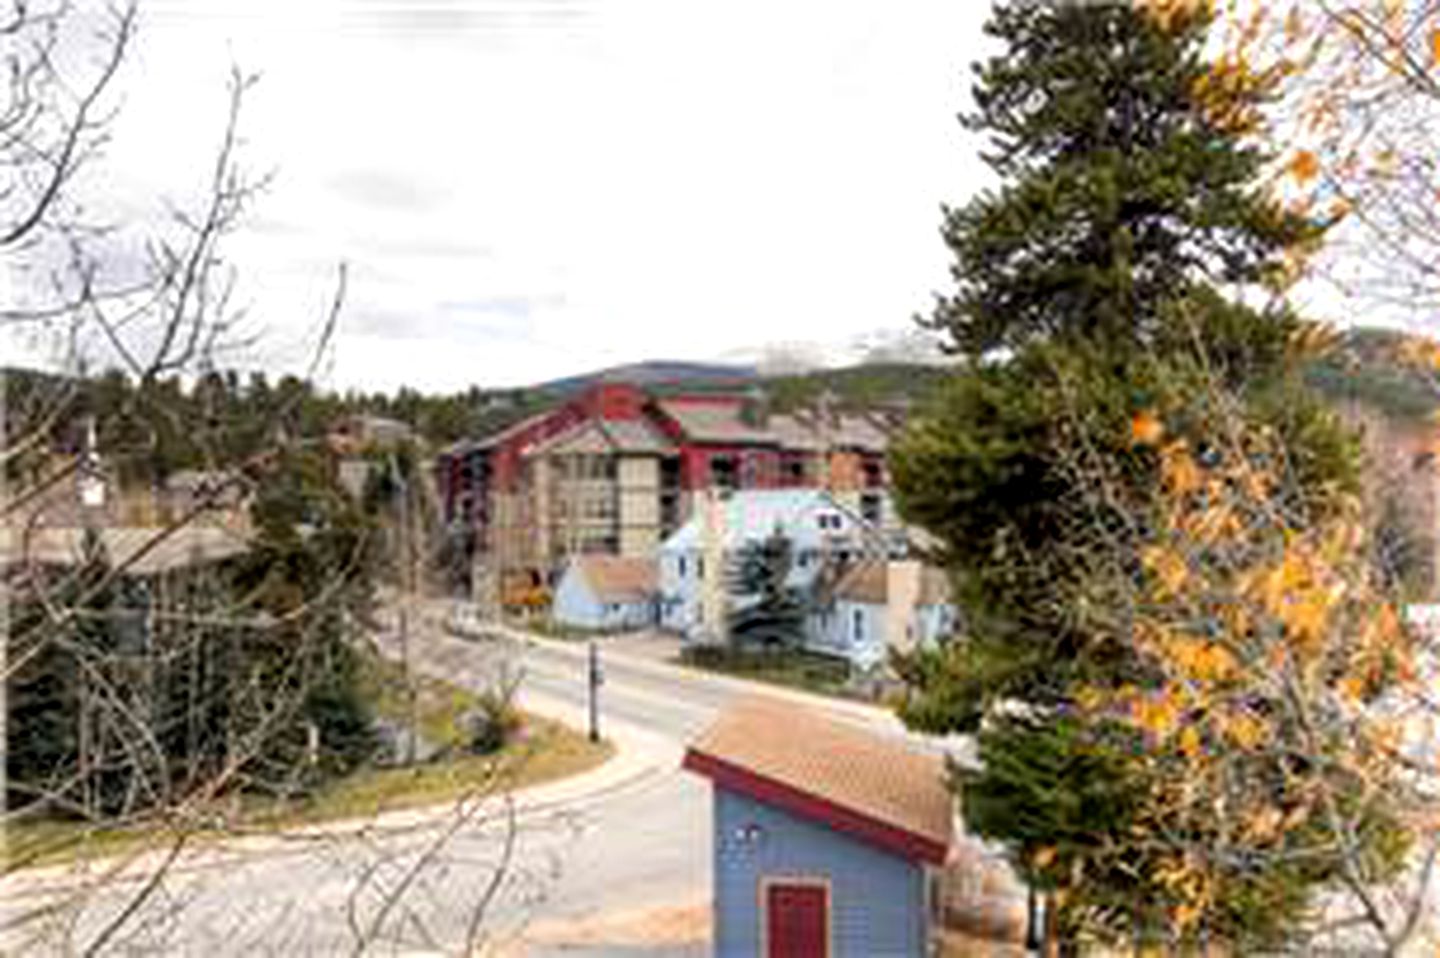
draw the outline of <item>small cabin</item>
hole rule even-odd
[[[599,631],[614,631],[643,628],[654,625],[656,605],[656,564],[651,560],[600,554],[582,554],[571,558],[556,589],[551,612],[554,622],[568,627]]]
[[[932,916],[938,909],[938,878],[951,844],[955,814],[941,756],[911,752],[902,743],[843,724],[797,706],[755,700],[729,710],[688,749],[683,767],[712,781],[714,954],[791,958],[869,958],[873,956],[925,956],[931,953]]]

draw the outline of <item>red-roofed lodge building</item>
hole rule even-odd
[[[571,556],[595,553],[652,559],[660,543],[690,517],[697,494],[707,490],[828,488],[873,522],[884,523],[890,518],[884,452],[899,420],[879,413],[834,413],[826,403],[815,414],[769,414],[753,393],[658,394],[627,383],[600,383],[588,391],[483,439],[457,443],[440,456],[436,474],[445,521],[470,533],[477,579],[524,586],[550,586]]]

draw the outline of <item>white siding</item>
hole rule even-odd
[[[552,603],[552,616],[557,623],[571,627],[597,629],[604,628],[605,609],[592,592],[587,581],[574,564],[570,564],[563,575],[557,588]]]
[[[884,605],[840,599],[829,608],[812,613],[809,624],[807,646],[812,650],[844,658],[857,668],[866,669],[883,664],[888,655],[883,633],[886,611]],[[930,645],[952,634],[956,617],[953,605],[931,605],[918,606],[907,624],[917,645]]]

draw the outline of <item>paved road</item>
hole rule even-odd
[[[709,799],[705,783],[678,769],[684,745],[728,703],[757,690],[753,685],[643,661],[607,656],[602,701],[602,730],[621,744],[621,754],[603,774],[540,789],[511,817],[504,802],[493,800],[462,820],[458,811],[387,819],[382,827],[213,845],[186,852],[113,946],[128,953],[207,954],[345,954],[365,939],[374,954],[454,953],[466,941],[470,918],[497,871],[504,874],[481,923],[493,940],[549,941],[557,950],[567,927],[643,905],[699,905],[708,899]],[[521,706],[583,727],[586,690],[585,647],[455,637],[440,627],[440,608],[412,633],[411,652],[415,667],[476,688],[488,687],[499,674],[523,674]],[[7,953],[59,953],[93,938],[155,871],[153,856],[128,868],[123,879],[85,888],[83,876],[16,875],[0,883],[0,924],[55,901],[56,888],[80,888],[84,905],[0,933],[0,948]],[[847,720],[903,736],[894,719],[877,710],[840,703],[825,706]]]

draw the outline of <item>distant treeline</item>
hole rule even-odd
[[[125,482],[156,482],[181,469],[217,468],[238,464],[287,442],[320,441],[344,417],[361,414],[391,418],[409,424],[421,437],[440,444],[491,430],[496,420],[525,409],[527,401],[522,391],[487,393],[477,388],[449,395],[429,396],[408,388],[392,395],[326,392],[291,374],[273,380],[261,372],[213,372],[188,383],[174,376],[139,382],[117,370],[90,377],[61,377],[29,370],[5,370],[5,448],[26,450],[6,463],[13,477],[51,452],[77,452],[83,443],[86,419],[94,414],[99,448]]]
[[[100,447],[128,481],[158,481],[179,469],[229,466],[274,447],[277,440],[317,440],[349,414],[380,416],[406,423],[425,441],[438,445],[485,436],[563,399],[563,392],[533,388],[486,390],[476,386],[458,392],[430,395],[405,386],[394,394],[326,391],[290,374],[273,380],[261,372],[215,371],[187,384],[176,378],[159,378],[140,384],[117,370],[85,378],[60,377],[29,370],[6,370],[5,377],[5,448],[14,449],[38,432],[46,441],[29,444],[35,450],[77,450],[87,413],[96,415]],[[1364,401],[1396,419],[1422,418],[1440,409],[1440,376],[1402,361],[1407,335],[1388,330],[1362,328],[1348,331],[1333,354],[1311,367],[1307,377],[1313,386],[1331,398]],[[839,407],[850,409],[926,402],[948,373],[943,367],[904,363],[878,363],[757,379],[749,386],[762,389],[771,409],[781,413],[814,406],[827,390]],[[735,383],[698,380],[646,385],[654,393],[737,389]],[[12,474],[34,457],[21,455],[8,461]]]
[[[438,445],[484,436],[562,400],[557,392],[526,388],[486,390],[476,386],[455,393],[428,395],[407,387],[393,394],[327,391],[290,374],[272,379],[262,372],[215,371],[188,382],[176,377],[155,378],[142,383],[116,370],[89,377],[63,377],[30,370],[13,369],[4,371],[6,449],[26,448],[29,454],[10,458],[11,476],[50,451],[77,452],[83,441],[86,418],[95,415],[100,449],[125,482],[159,482],[177,470],[228,467],[274,448],[278,441],[320,440],[343,418],[353,415],[379,416],[404,422],[426,441]],[[814,404],[827,388],[842,408],[857,408],[900,401],[921,402],[945,375],[939,368],[888,363],[773,377],[756,382],[777,412]],[[715,388],[735,389],[734,383],[719,385],[700,380],[646,386],[659,394]]]

